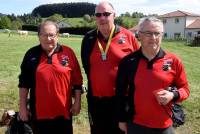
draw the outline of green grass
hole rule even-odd
[[[94,21],[90,23],[86,22],[83,18],[83,17],[79,18],[65,18],[64,21],[68,23],[73,27],[80,27],[87,26],[91,26],[95,27],[95,22]]]
[[[200,90],[199,91],[200,85],[200,72],[199,65],[200,67],[200,62],[199,57],[200,59],[199,51],[200,53],[200,47],[191,47],[184,44],[186,43],[182,42],[165,42],[163,45],[163,47],[172,52],[173,52],[181,58],[184,64],[186,70],[187,76],[189,82],[190,90],[191,93],[189,98],[185,101],[183,103],[186,113],[186,124],[182,127],[178,128],[178,130],[180,133],[181,134],[200,134]]]
[[[0,32],[0,91],[0,109],[9,109],[13,109],[18,110],[18,90],[17,86],[18,82],[19,68],[24,55],[27,50],[33,46],[39,43],[37,38],[34,34],[26,37],[21,37],[15,34],[10,37],[6,34]],[[183,105],[187,114],[186,121],[185,125],[177,129],[176,132],[178,134],[200,134],[200,89],[199,91],[200,83],[200,57],[199,53],[200,51],[200,47],[191,47],[187,46],[184,42],[176,42],[165,41],[163,44],[163,48],[172,52],[178,55],[182,60],[184,64],[186,71],[191,91],[190,98],[183,102]],[[88,134],[89,130],[87,112],[87,106],[85,96],[83,93],[82,109],[81,114],[74,118],[74,122],[75,134]],[[80,58],[80,46],[82,38],[73,36],[70,38],[60,38],[60,43],[63,43],[71,47],[75,52],[81,65]],[[84,72],[82,70],[84,78],[84,82],[86,85],[86,80]],[[0,134],[3,134],[4,128],[0,128]],[[2,111],[0,110],[0,114]]]
[[[9,38],[7,34],[1,33],[0,34],[0,86],[0,116],[2,113],[2,109],[14,109],[18,112],[18,86],[17,88],[18,81],[18,77],[20,69],[20,65],[24,55],[27,50],[32,47],[38,44],[39,43],[36,35],[30,35],[26,37],[20,37],[19,35],[15,34],[14,34],[10,37]],[[75,129],[76,134],[84,134],[83,131],[87,132],[85,134],[89,131],[87,116],[87,106],[85,98],[85,93],[82,98],[82,110],[80,116],[74,117],[74,121],[75,125],[74,126],[80,129],[76,130]],[[77,57],[80,63],[81,63],[80,58],[80,44],[82,39],[81,36],[73,36],[69,38],[60,38],[60,43],[65,44],[66,44],[72,48],[77,55]],[[4,128],[0,128],[0,134],[3,134]]]

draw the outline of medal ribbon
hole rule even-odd
[[[114,31],[115,27],[114,25],[109,36],[109,37],[108,41],[106,45],[105,52],[101,44],[98,39],[97,37],[97,40],[98,44],[101,54],[101,55],[105,55],[106,57],[110,44],[110,43],[112,39],[112,38]],[[98,29],[97,32],[98,34]]]

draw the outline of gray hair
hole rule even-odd
[[[144,29],[144,25],[145,27],[146,23],[159,23],[163,31],[164,29],[164,28],[162,20],[159,19],[155,17],[143,17],[145,18],[141,18],[138,24],[138,31],[143,31]]]
[[[59,27],[57,23],[53,21],[49,20],[46,20],[42,22],[38,27],[38,35],[39,35],[42,29],[45,25],[54,25],[56,28],[56,32],[58,35],[59,31]]]
[[[99,5],[104,4],[108,4],[113,10],[114,11],[115,11],[114,7],[110,2],[106,1],[102,1],[96,6],[95,11],[96,14],[96,10]]]

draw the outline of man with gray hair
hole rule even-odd
[[[38,32],[39,44],[29,49],[26,53],[21,64],[21,72],[19,76],[19,116],[22,121],[27,121],[31,120],[34,125],[34,134],[73,134],[72,121],[72,115],[76,115],[80,114],[81,104],[82,76],[79,64],[74,52],[71,48],[58,42],[59,36],[59,30],[58,25],[54,22],[48,20],[43,22],[39,26]],[[27,107],[27,100],[30,93],[30,100],[29,107]],[[72,96],[75,99],[72,103]]]
[[[116,87],[116,92],[118,107],[118,113],[119,127],[124,131],[129,134],[175,134],[172,126],[173,122],[171,118],[171,107],[173,102],[181,102],[187,98],[190,93],[186,76],[183,65],[180,59],[172,53],[165,51],[161,48],[162,37],[164,30],[162,21],[154,17],[149,17],[141,19],[139,23],[139,38],[141,42],[141,48],[137,51],[123,58],[120,63],[117,76]],[[170,86],[174,86],[178,89],[176,91],[172,91],[168,90]]]

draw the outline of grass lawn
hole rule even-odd
[[[0,91],[0,113],[2,113],[2,109],[13,109],[18,110],[18,87],[17,89],[19,70],[20,64],[24,55],[27,50],[33,46],[38,44],[37,36],[33,35],[30,35],[26,37],[21,37],[18,35],[13,35],[9,38],[7,34],[0,33]],[[200,89],[199,91],[200,85],[200,56],[199,51],[200,53],[200,47],[190,47],[184,44],[184,42],[177,42],[163,41],[163,48],[170,51],[175,53],[182,59],[186,69],[187,75],[189,82],[191,91],[191,95],[188,100],[183,103],[187,115],[186,118],[186,123],[181,127],[175,130],[177,134],[200,134]],[[82,109],[80,116],[74,117],[74,134],[88,134],[89,130],[87,112],[87,106],[85,98],[85,94],[83,94]],[[80,58],[80,51],[81,37],[71,37],[69,38],[60,38],[60,43],[66,44],[72,48],[73,48],[81,65]],[[4,134],[4,128],[0,128],[0,134]],[[86,84],[85,73],[82,71],[84,75],[84,83]]]

